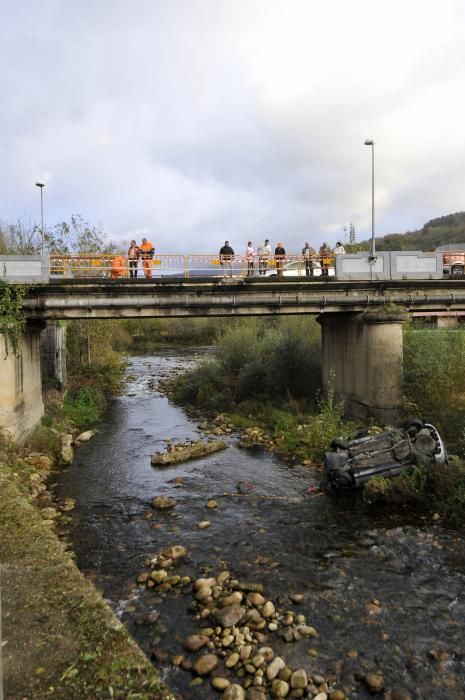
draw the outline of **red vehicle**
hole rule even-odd
[[[465,243],[457,243],[455,244],[448,244],[440,246],[436,249],[436,252],[443,252],[443,271],[445,275],[458,276],[463,276],[465,272]]]

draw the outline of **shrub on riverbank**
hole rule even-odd
[[[196,406],[207,412],[227,410],[247,400],[254,399],[279,405],[293,399],[313,401],[320,386],[321,363],[320,332],[318,324],[312,319],[288,318],[275,323],[268,320],[243,320],[231,324],[219,338],[214,359],[206,361],[186,374],[175,379],[171,388],[174,399],[181,404]]]
[[[415,504],[428,507],[437,511],[440,515],[448,520],[456,522],[463,522],[465,509],[465,463],[454,457],[447,465],[427,469],[419,467],[410,472],[405,472],[393,479],[386,479],[382,477],[376,477],[368,481],[365,485],[363,494],[364,500],[370,503],[384,502],[404,505],[409,504]]]
[[[406,399],[406,412],[410,415],[419,415],[433,423],[447,436],[459,441],[465,425],[465,331],[431,330],[415,330],[408,324],[404,333],[404,384]]]

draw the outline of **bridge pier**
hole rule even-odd
[[[44,322],[28,322],[27,327],[22,339],[21,352],[16,358],[11,349],[7,356],[5,352],[4,338],[0,333],[0,427],[8,430],[15,439],[21,440],[35,427],[40,420],[44,412],[42,393],[40,343],[40,335],[44,326]]]
[[[56,321],[47,324],[41,334],[40,344],[41,346],[42,378],[45,385],[51,385],[61,390],[66,384],[66,327],[64,324],[58,325]]]
[[[402,327],[407,315],[397,312],[391,314],[381,311],[363,313],[333,313],[320,315],[318,319],[322,328],[322,371],[323,387],[327,389],[328,383],[332,383],[336,400],[344,400],[346,416],[353,419],[371,419],[381,423],[394,423],[398,417],[402,396],[403,370],[403,350]]]

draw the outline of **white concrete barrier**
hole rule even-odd
[[[390,271],[391,279],[439,279],[443,277],[443,258],[442,253],[432,252],[410,251],[390,251]]]
[[[0,280],[8,282],[25,283],[42,282],[48,282],[50,274],[50,260],[49,256],[32,255],[12,255],[8,256],[2,255],[0,258]]]
[[[335,255],[336,267],[336,275],[337,279],[345,280],[369,280],[390,279],[390,263],[389,252],[384,251],[376,254],[375,258],[371,258],[369,251],[353,254]]]

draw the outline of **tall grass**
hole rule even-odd
[[[465,428],[465,331],[433,330],[416,330],[407,324],[404,334],[404,381],[406,412],[410,414],[417,414],[434,423],[447,435],[457,440]]]

